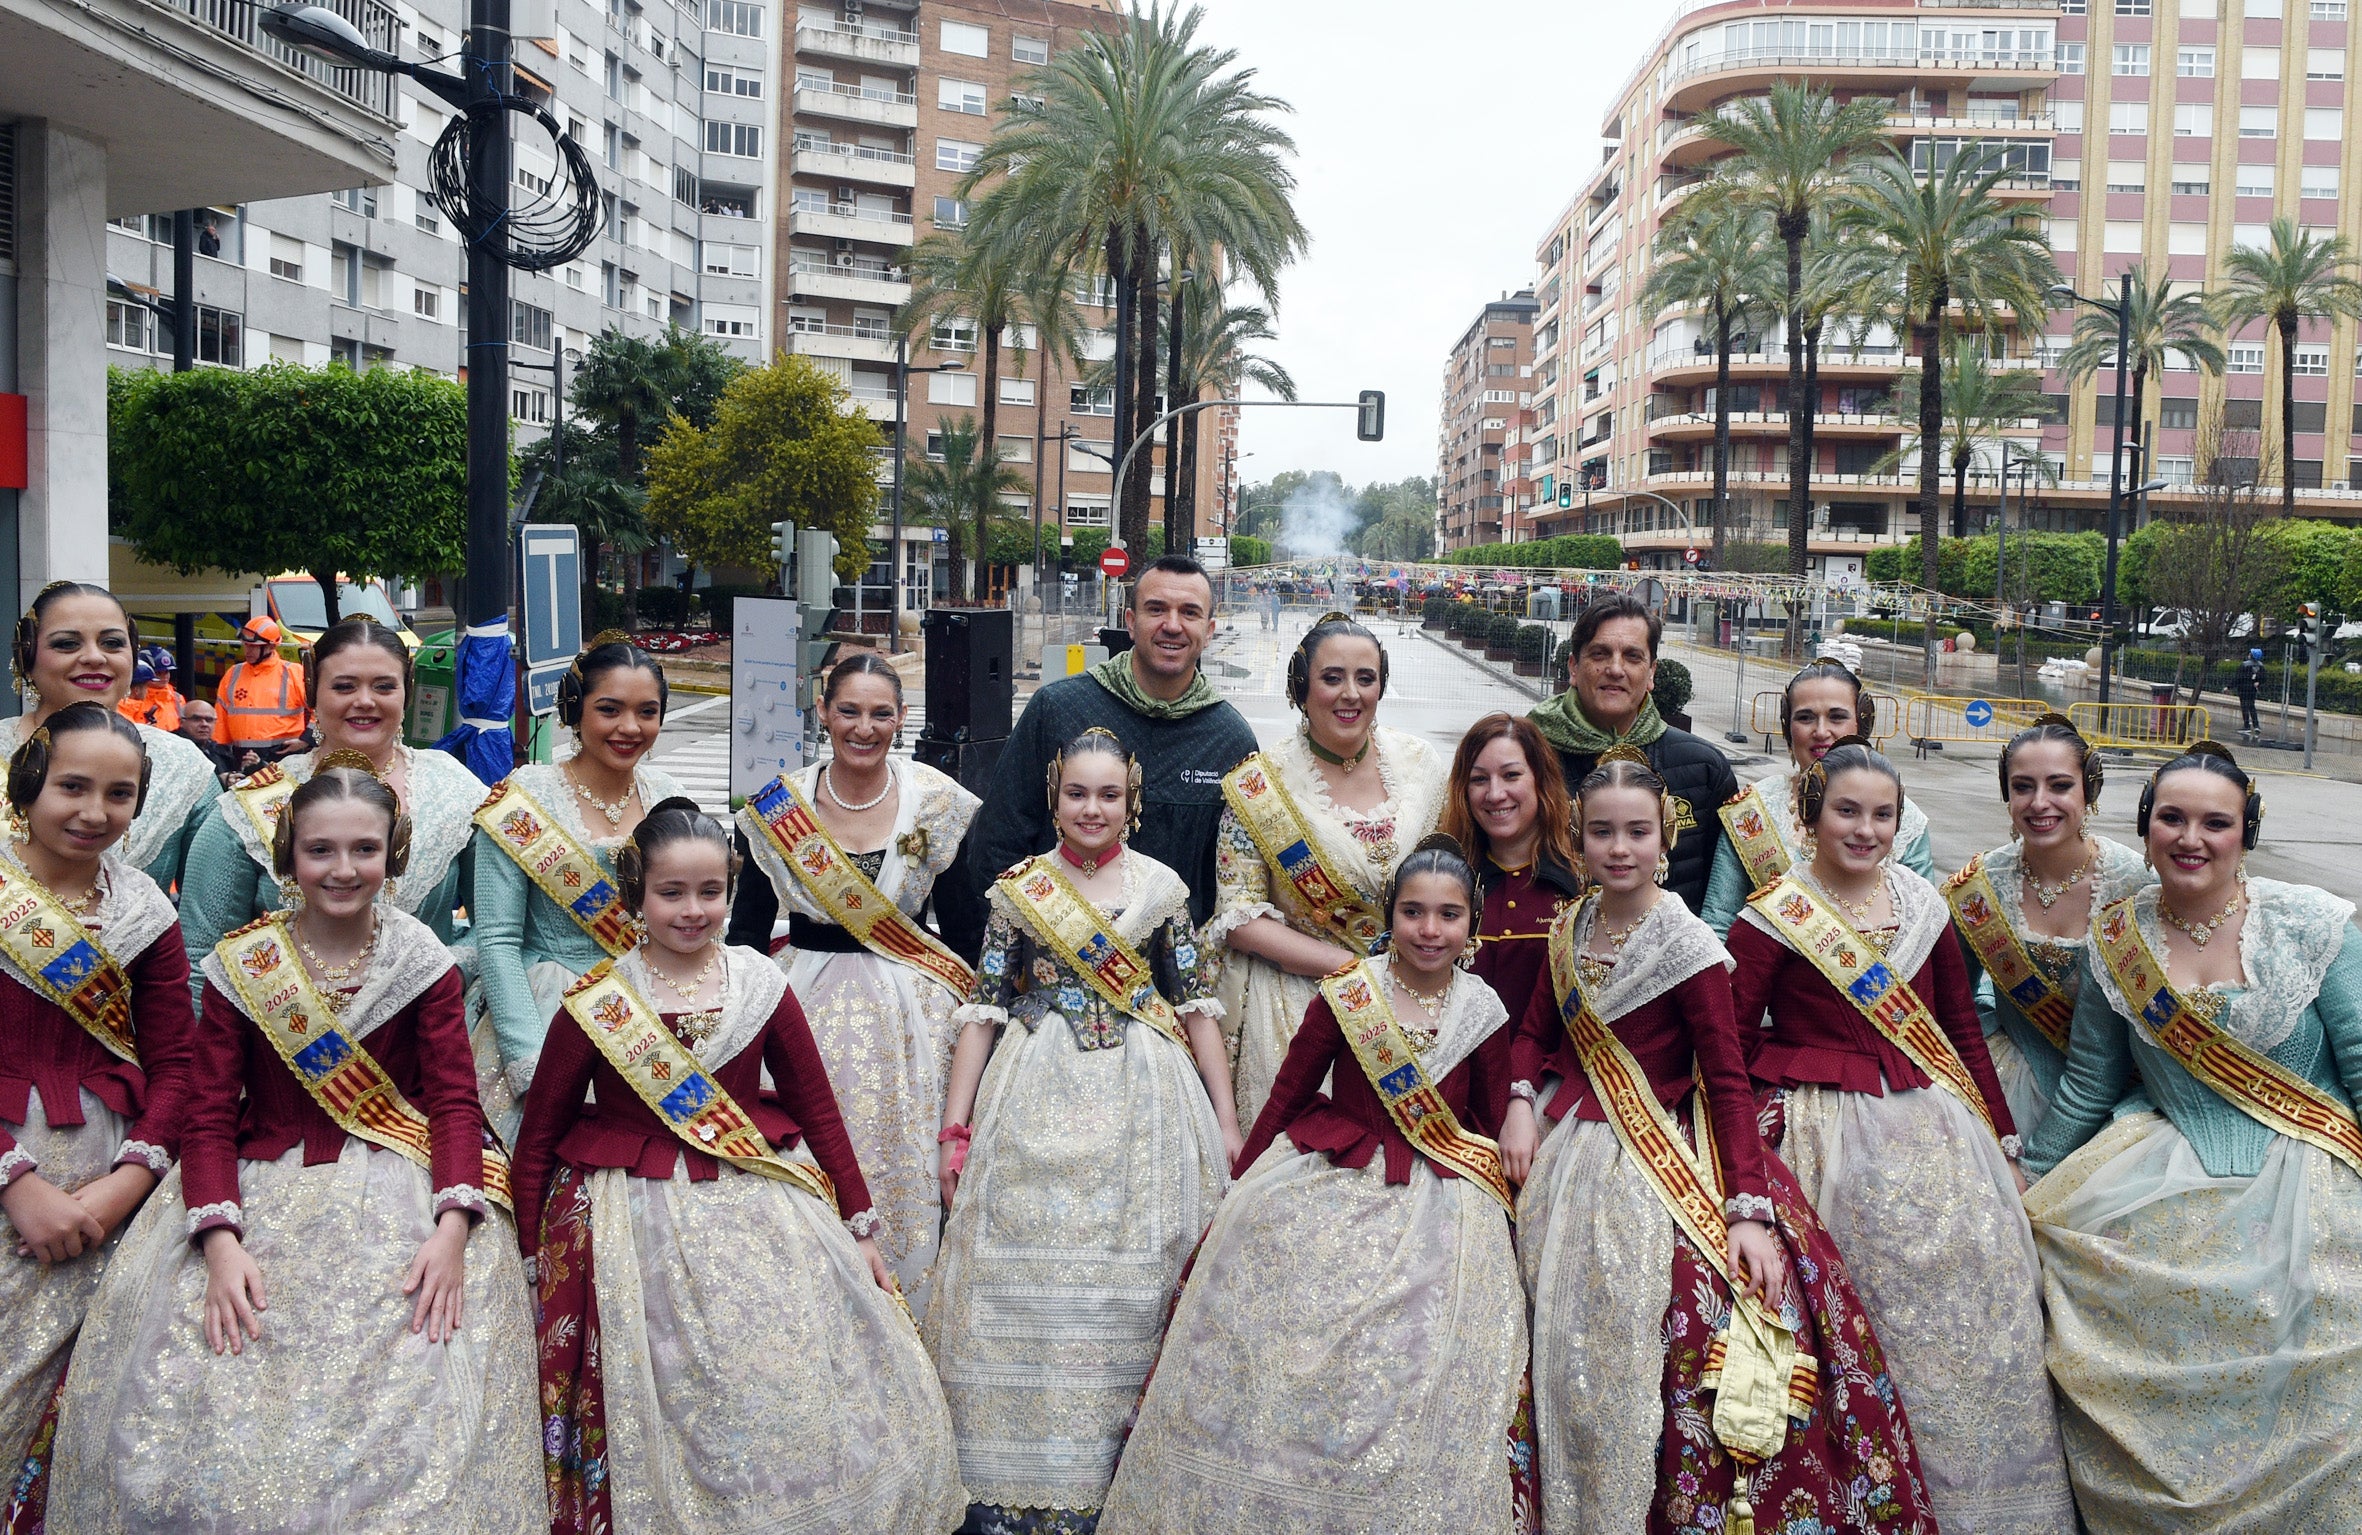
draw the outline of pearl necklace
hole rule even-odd
[[[599,810],[607,819],[611,828],[620,829],[629,804],[637,790],[636,778],[628,785],[624,794],[612,802],[600,799],[569,770],[567,776],[580,799]]]
[[[2021,868],[2025,884],[2037,900],[2042,910],[2049,911],[2072,888],[2082,882],[2095,863],[2100,849],[2095,839],[2085,837],[2087,851],[2082,861],[2064,880],[2054,887],[2046,887],[2032,869],[2030,861],[2021,859]]]
[[[832,804],[849,813],[859,814],[876,808],[894,789],[894,777],[890,770],[885,774],[885,782],[879,793],[866,802],[858,804],[849,803],[840,797],[834,787],[832,766],[823,766],[820,775],[823,790]]]
[[[2203,949],[2218,930],[2225,925],[2239,908],[2246,895],[2246,879],[2243,872],[2228,901],[2208,919],[2194,922],[2185,919],[2173,911],[2161,895],[2158,904],[2159,915],[2169,925],[2185,933],[2196,947]]]

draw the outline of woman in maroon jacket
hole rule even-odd
[[[944,1398],[874,1238],[878,1223],[812,1035],[782,972],[760,951],[723,944],[738,864],[726,830],[683,797],[658,803],[616,854],[617,886],[647,931],[640,946],[583,977],[553,1018],[526,1102],[516,1163],[519,1208],[537,1213],[522,1229],[538,1273],[545,1451],[553,1528],[561,1532],[753,1529],[798,1508],[808,1530],[942,1532],[957,1527],[965,1508]],[[766,1068],[778,1101],[760,1097]]]
[[[61,1408],[48,1528],[54,1531],[313,1530],[330,1510],[340,1532],[523,1532],[547,1526],[537,1466],[529,1300],[487,1160],[457,971],[430,929],[380,899],[407,852],[407,821],[390,789],[367,772],[330,761],[291,797],[273,842],[273,863],[297,900],[224,939],[207,958],[180,1183],[153,1201],[123,1245],[92,1306]]]
[[[1785,1167],[1762,1144],[1732,1005],[1727,953],[1711,927],[1660,886],[1673,816],[1663,784],[1644,759],[1607,753],[1582,786],[1576,818],[1584,866],[1598,888],[1553,927],[1544,974],[1516,1030],[1502,1158],[1521,1181],[1516,1240],[1530,1298],[1543,1525],[1555,1535],[1616,1535],[1734,1525],[1743,1503],[1760,1528],[1934,1533],[1917,1461],[1880,1349],[1831,1242]],[[1716,1343],[1812,1356],[1811,1392],[1759,1438],[1724,1422],[1708,1349]],[[1555,1122],[1542,1139],[1536,1112]]]
[[[1497,712],[1478,720],[1460,740],[1438,829],[1454,837],[1468,852],[1479,879],[1478,951],[1470,970],[1500,996],[1512,1019],[1520,1017],[1546,970],[1547,935],[1554,917],[1583,892],[1572,835],[1573,809],[1557,753],[1530,719]]]
[[[1810,856],[1753,896],[1730,932],[1736,1017],[1769,1023],[1748,1033],[1751,1073],[1770,1097],[1771,1137],[1822,1217],[1854,1279],[1909,1413],[1935,1515],[1945,1529],[2036,1535],[2074,1527],[2074,1511],[2045,1360],[2039,1270],[2015,1164],[2019,1143],[1989,1058],[1943,895],[1891,857],[1904,799],[1898,770],[1859,737],[1848,737],[1797,776],[1798,824],[1806,828]]]
[[[1240,1178],[1216,1215],[1177,1309],[1099,1526],[1101,1535],[1309,1530],[1424,1535],[1511,1527],[1514,1490],[1507,1436],[1526,1359],[1526,1332],[1494,1132],[1507,1097],[1509,1036],[1503,1005],[1487,985],[1455,968],[1471,947],[1476,874],[1450,837],[1426,838],[1398,867],[1387,895],[1389,952],[1324,978],[1239,1158]],[[1391,1108],[1365,1066],[1364,1047],[1391,1097]],[[1415,1148],[1396,1115],[1420,1131]]]
[[[9,761],[6,785],[12,834],[0,845],[0,974],[11,984],[0,985],[0,1196],[11,1253],[0,1253],[0,1310],[10,1321],[0,1359],[0,1446],[19,1450],[35,1477],[19,1486],[0,1528],[15,1529],[42,1506],[51,1396],[120,1229],[178,1157],[185,1106],[191,1028],[186,963],[171,902],[151,879],[121,858],[118,847],[144,801],[149,766],[137,729],[101,702],[59,708]],[[99,989],[57,968],[82,942]]]

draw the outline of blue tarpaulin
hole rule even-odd
[[[505,621],[465,628],[455,656],[459,725],[436,744],[437,748],[455,755],[489,786],[509,776],[514,764],[512,721],[516,700],[515,670],[509,627]]]

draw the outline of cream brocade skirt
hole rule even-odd
[[[1102,1505],[1144,1379],[1156,1356],[1179,1274],[1222,1198],[1228,1172],[1215,1113],[1188,1051],[1142,1024],[1130,1024],[1120,1047],[1082,1051],[1063,1016],[1049,1011],[1033,1029],[1013,1020],[1002,1035],[979,1087],[971,1151],[944,1237],[925,1333],[957,1430],[961,1474],[974,1501],[1005,1507],[1093,1511]]]
[[[0,1218],[0,1317],[6,1317],[6,1351],[0,1355],[0,1454],[14,1464],[43,1414],[96,1289],[126,1226],[106,1245],[69,1262],[49,1266],[15,1254],[20,1239],[12,1225]],[[121,1147],[126,1122],[86,1089],[79,1094],[85,1125],[52,1129],[34,1088],[24,1126],[10,1128],[19,1148],[36,1159],[38,1175],[69,1194],[108,1173]]]
[[[1232,1047],[1235,1101],[1241,1133],[1251,1133],[1254,1121],[1269,1097],[1292,1040],[1317,992],[1318,981],[1289,973],[1259,956],[1228,950],[1216,991],[1225,1008],[1224,1031]]]
[[[1232,1189],[1201,1249],[1099,1527],[1101,1535],[1263,1535],[1273,1531],[1319,1531],[1326,1535],[1508,1535],[1513,1503],[1505,1442],[1528,1352],[1524,1302],[1505,1212],[1467,1180],[1439,1178],[1420,1160],[1407,1184],[1387,1185],[1382,1153],[1361,1170],[1336,1167],[1323,1155],[1297,1153],[1284,1135]]]
[[[2161,1114],[2141,1113],[2116,1122],[2053,1170],[2029,1195],[2051,1317],[2050,1368],[2058,1384],[2080,1505],[2093,1535],[2344,1535],[2362,1522],[2362,1178],[2309,1144],[2278,1136],[2256,1177],[2210,1177],[2187,1141]]]
[[[1785,1140],[1778,1149],[1823,1218],[1881,1342],[1915,1439],[1933,1509],[1946,1535],[2059,1535],[2074,1528],[2074,1507],[2049,1378],[2044,1365],[2040,1272],[2032,1236],[2007,1159],[1981,1119],[1945,1088],[1892,1091],[1880,1096],[1809,1085],[1787,1090]]]
[[[613,1507],[617,1532],[940,1532],[956,1528],[965,1510],[943,1398],[913,1327],[871,1272],[837,1216],[814,1196],[775,1180],[725,1167],[714,1181],[653,1180],[606,1168],[591,1175],[592,1229]]]
[[[2006,1030],[1997,1028],[1982,1036],[2017,1132],[2024,1144],[2031,1145],[2037,1131],[2050,1110],[2051,1102],[2024,1051]]]
[[[48,1512],[52,1535],[160,1532],[241,1535],[335,1529],[338,1535],[517,1535],[546,1531],[532,1306],[510,1217],[499,1211],[478,1222],[467,1243],[462,1329],[443,1345],[409,1329],[414,1303],[400,1288],[434,1221],[429,1173],[398,1154],[349,1139],[338,1161],[306,1168],[300,1146],[277,1160],[240,1162],[245,1247],[263,1274],[262,1336],[239,1355],[214,1355],[203,1335],[206,1262],[190,1240],[177,1167],[133,1221],[84,1323],[59,1420]]]
[[[944,986],[903,966],[870,954],[815,953],[805,958],[785,950],[793,985],[823,1060],[848,1134],[883,1227],[876,1235],[881,1251],[901,1283],[914,1317],[926,1316],[944,1213],[940,1198],[937,1141],[956,1031],[951,1018],[960,1000]]]

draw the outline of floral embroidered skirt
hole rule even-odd
[[[1783,1164],[1766,1156],[1778,1228],[1791,1273],[1781,1315],[1820,1364],[1818,1400],[1810,1420],[1791,1419],[1783,1451],[1752,1468],[1739,1465],[1712,1435],[1713,1391],[1702,1384],[1708,1347],[1730,1318],[1730,1290],[1683,1235],[1609,1124],[1566,1119],[1550,1130],[1520,1196],[1516,1237],[1521,1268],[1532,1303],[1532,1355],[1544,1527],[1554,1535],[1701,1535],[1723,1527],[1733,1495],[1746,1494],[1760,1531],[1873,1531],[1936,1535],[1915,1449],[1882,1350],[1830,1240]]]
[[[587,1173],[561,1162],[544,1202],[539,1277],[543,1445],[548,1473],[550,1528],[593,1535],[640,1530],[719,1535],[793,1528],[799,1535],[950,1532],[965,1514],[947,1410],[915,1330],[896,1299],[877,1287],[853,1240],[827,1205],[795,1186],[728,1167],[711,1182],[643,1179],[612,1168]]]
[[[536,1451],[530,1302],[509,1217],[498,1211],[478,1223],[467,1241],[462,1328],[443,1344],[409,1329],[415,1302],[400,1289],[435,1220],[429,1174],[400,1155],[349,1138],[337,1162],[305,1167],[301,1147],[276,1160],[240,1162],[244,1245],[262,1273],[268,1307],[242,1353],[215,1355],[203,1335],[206,1264],[190,1233],[176,1168],[127,1229],[85,1321],[60,1411],[47,1526],[54,1535],[185,1532],[246,1535],[334,1529],[341,1535],[524,1535],[549,1528]]]

